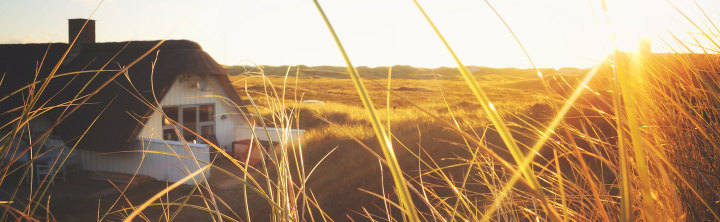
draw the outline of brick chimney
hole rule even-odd
[[[68,43],[71,43],[77,36],[76,44],[95,43],[95,20],[84,19],[82,18],[78,18],[76,19],[69,19],[68,25],[69,35],[69,39]]]

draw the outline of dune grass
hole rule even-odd
[[[270,127],[279,129],[282,141],[272,149],[260,149],[264,157],[258,165],[247,165],[248,160],[236,159],[215,144],[210,145],[224,160],[203,163],[206,167],[136,203],[132,191],[119,188],[120,195],[109,209],[98,209],[98,219],[121,218],[125,220],[183,220],[185,211],[200,212],[207,221],[327,221],[352,219],[378,221],[681,221],[719,220],[720,146],[719,142],[720,106],[718,29],[707,15],[709,26],[697,30],[712,44],[696,55],[684,42],[677,42],[676,54],[616,53],[581,77],[543,73],[537,77],[494,83],[478,82],[478,75],[469,71],[419,4],[414,3],[458,64],[458,79],[392,79],[392,69],[387,70],[387,79],[364,79],[353,65],[318,2],[314,1],[347,64],[348,78],[306,78],[300,75],[302,67],[287,67],[284,75],[266,76],[261,72],[248,76],[234,76],[231,81],[248,103],[236,104],[225,98],[217,98],[248,113],[238,113],[247,123],[264,128],[253,134],[269,134]],[[2,153],[7,156],[19,137],[27,137],[31,120],[40,116],[48,109],[64,109],[63,116],[51,128],[79,107],[101,89],[81,89],[73,102],[45,108],[40,99],[47,82],[58,76],[83,74],[56,74],[58,63],[48,77],[16,91],[30,95],[13,123],[3,123]],[[46,192],[55,175],[49,175],[36,187],[31,187],[31,199],[0,203],[4,209],[2,219],[53,220]],[[33,175],[32,160],[28,165],[3,167],[2,186],[8,185],[7,174],[23,172],[14,192],[26,184],[23,178]],[[182,183],[211,168],[216,178],[198,182],[185,193],[172,193]],[[291,129],[306,129],[304,141],[296,144]],[[223,190],[215,182],[220,180],[238,183],[237,189]],[[51,130],[31,139],[32,143],[44,143]],[[304,99],[322,99],[326,104],[301,104]],[[197,159],[172,153],[164,153],[178,158]],[[116,78],[133,64],[115,72]],[[65,158],[56,160],[56,167],[64,163]],[[23,151],[29,152],[34,145],[29,144]]]

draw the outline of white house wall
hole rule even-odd
[[[186,146],[179,142],[173,141],[166,141],[155,139],[144,139],[142,143],[138,142],[135,149],[128,152],[110,153],[101,153],[85,150],[76,150],[80,158],[81,169],[91,171],[96,171],[127,174],[131,175],[135,174],[149,176],[160,181],[176,182],[184,178],[189,174],[205,166],[210,160],[210,150],[208,144],[189,144]],[[192,185],[210,176],[209,170],[202,175],[195,176],[195,180],[188,180],[184,184]],[[191,158],[186,158],[194,156],[197,162]]]
[[[238,140],[235,136],[234,129],[236,125],[245,125],[237,110],[215,96],[226,98],[226,95],[214,78],[209,78],[208,81],[211,91],[200,91],[194,84],[196,79],[180,77],[175,82],[161,101],[161,106],[171,106],[201,104],[215,104],[215,112],[216,136],[218,140],[218,145],[222,148],[230,147],[232,142]],[[145,127],[140,131],[138,138],[162,139],[162,117],[160,113],[155,112],[146,123]],[[222,119],[223,114],[227,119]]]

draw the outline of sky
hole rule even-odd
[[[0,44],[23,43],[67,42],[67,18],[87,18],[97,8],[92,18],[96,20],[96,41],[109,42],[136,40],[185,39],[196,41],[221,64],[230,65],[258,64],[263,65],[345,65],[343,60],[327,28],[311,0],[106,0],[101,3],[97,0],[4,0],[0,4]],[[692,40],[691,36],[699,31],[664,0],[607,0],[610,21],[607,25],[600,0],[488,0],[513,30],[537,66],[553,68],[570,67],[589,67],[602,61],[616,46],[625,51],[634,50],[640,37],[652,39],[654,52],[668,51],[677,44],[666,45],[663,41],[671,40],[668,33],[672,33],[686,41]],[[336,30],[354,65],[363,66],[411,65],[421,67],[456,66],[447,50],[411,0],[390,1],[386,0],[319,0]],[[531,64],[508,30],[483,0],[418,0],[465,64],[493,67],[513,67],[528,68]],[[669,0],[701,26],[710,25],[692,0]],[[720,19],[720,0],[696,0],[710,19]]]

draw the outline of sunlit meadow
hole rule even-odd
[[[0,95],[0,104],[22,104],[3,110],[0,126],[3,155],[1,185],[2,220],[41,221],[333,221],[720,221],[720,86],[720,31],[715,24],[717,10],[694,3],[693,12],[669,2],[644,2],[590,1],[596,43],[607,50],[593,51],[594,65],[578,68],[546,68],[541,65],[551,55],[535,56],[533,36],[514,31],[515,23],[534,18],[505,15],[492,1],[479,1],[496,21],[503,33],[494,33],[513,43],[514,64],[525,63],[527,68],[488,68],[480,61],[463,60],[468,51],[453,46],[457,36],[445,36],[443,30],[463,26],[472,30],[472,23],[456,24],[433,20],[433,4],[407,1],[417,15],[412,26],[421,25],[427,29],[423,37],[432,36],[451,64],[446,67],[427,68],[405,65],[367,67],[354,65],[352,46],[335,29],[353,29],[335,25],[332,11],[317,1],[307,1],[313,10],[303,12],[319,16],[316,22],[325,26],[321,35],[339,51],[332,55],[344,62],[345,66],[279,65],[220,65],[211,59],[191,71],[200,72],[219,67],[218,83],[183,73],[179,78],[201,92],[196,105],[169,106],[171,87],[145,90],[131,78],[133,64],[147,65],[152,76],[166,69],[158,58],[169,47],[184,44],[171,41],[144,42],[147,48],[125,64],[111,63],[121,57],[122,49],[101,67],[63,73],[65,65],[80,54],[72,48],[76,37],[51,65],[33,61],[38,68],[24,74],[35,76],[31,82],[9,84],[0,77],[0,88],[9,86],[7,95]],[[162,139],[148,140],[171,148],[166,151],[147,149],[102,152],[111,161],[112,155],[138,153],[142,162],[128,166],[134,173],[90,179],[98,174],[80,166],[76,177],[63,167],[84,147],[78,146],[110,105],[91,119],[81,135],[63,149],[52,148],[58,137],[53,137],[80,107],[102,105],[92,98],[105,88],[118,85],[139,101],[161,124]],[[183,163],[175,169],[183,172],[179,178],[157,181],[143,174],[142,165],[159,155]],[[229,119],[247,124],[247,149],[227,148],[219,143],[220,123]],[[78,77],[78,81],[59,88],[72,92],[67,101],[52,100],[62,94],[47,86],[57,79]],[[640,9],[661,7],[679,21],[663,23],[646,20],[658,16]],[[144,126],[153,123],[152,116],[126,112]],[[208,159],[203,159],[191,150],[205,146]],[[219,112],[228,108],[227,115],[203,117],[201,112]],[[689,24],[690,33],[684,33],[674,22]],[[46,168],[37,168],[49,156],[54,157]],[[59,116],[46,122],[36,121],[58,112]],[[48,130],[35,132],[39,122]],[[186,61],[203,60],[205,53]],[[2,70],[13,65],[0,61]],[[31,154],[26,161],[18,152]],[[99,73],[111,73],[97,80]],[[210,108],[207,101],[219,101]],[[136,128],[133,135],[146,132]],[[490,40],[475,39],[485,45]]]

